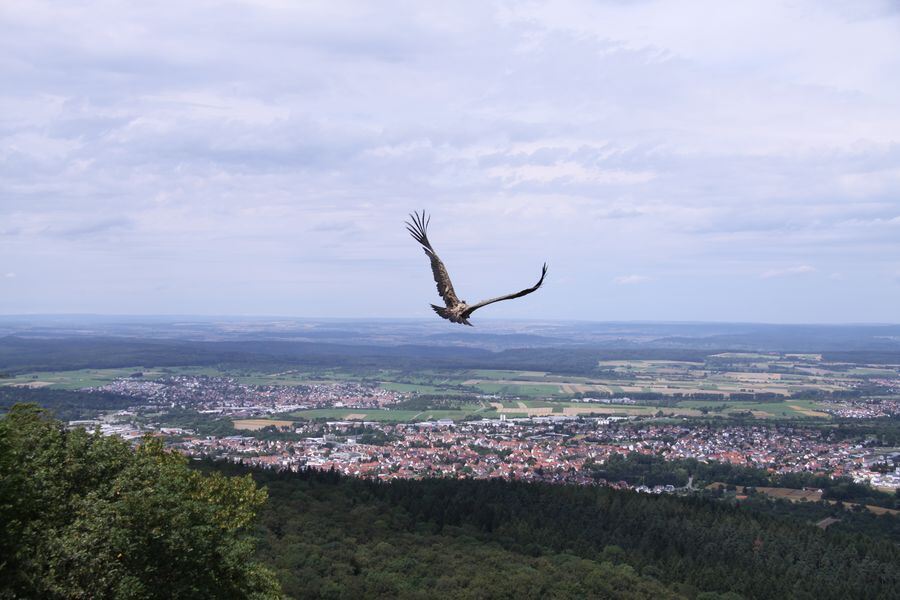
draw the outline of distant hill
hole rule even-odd
[[[416,344],[341,343],[250,339],[241,341],[202,341],[152,338],[69,336],[56,338],[11,335],[0,338],[0,373],[10,374],[39,371],[140,366],[192,366],[225,365],[232,367],[268,367],[289,366],[414,369],[448,368],[453,369],[496,369],[535,370],[587,376],[596,373],[598,360],[679,360],[702,361],[706,356],[729,351],[747,351],[735,342],[720,341],[721,346],[708,342],[708,348],[698,341],[689,344],[673,344],[667,347],[650,344],[624,343],[605,345],[596,344],[546,345],[494,349],[451,343],[421,340]],[[797,342],[788,350],[800,352],[820,351],[826,360],[891,364],[900,364],[900,349],[875,347],[868,349],[865,343],[839,345],[828,351],[828,345],[803,345]]]
[[[285,342],[371,346],[461,346],[493,350],[551,347],[728,350],[819,352],[830,351],[859,351],[900,352],[900,325],[791,325],[740,323],[697,323],[526,321],[481,321],[471,328],[453,325],[437,319],[421,320],[317,320],[290,318],[206,317],[111,317],[75,316],[0,316],[0,334],[32,339],[96,338],[193,342]]]

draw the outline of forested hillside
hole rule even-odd
[[[277,474],[263,471],[254,476],[269,489],[270,499],[263,513],[259,547],[263,560],[275,568],[287,594],[298,597],[533,597],[646,597],[681,596],[689,598],[896,598],[900,592],[900,548],[895,543],[858,534],[833,534],[792,519],[762,515],[709,500],[646,495],[609,489],[543,485],[503,481],[445,480],[399,481],[388,484],[342,478],[330,473]]]
[[[489,480],[403,480],[387,483],[342,477],[332,472],[251,471],[227,463],[195,462],[191,471],[184,458],[147,439],[136,451],[120,439],[68,429],[36,407],[18,405],[0,423],[0,597],[94,598],[259,597],[334,598],[584,598],[853,598],[892,599],[900,595],[900,545],[865,528],[821,531],[793,513],[742,507],[699,497],[654,496],[613,489]]]

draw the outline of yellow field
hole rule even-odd
[[[611,360],[599,361],[598,364],[602,366],[619,367],[632,367],[636,366],[644,368],[657,365],[665,366],[678,365],[694,365],[703,366],[703,362],[686,361],[676,360],[639,360]]]
[[[803,501],[810,501],[815,502],[821,500],[822,492],[818,490],[809,490],[789,488],[769,487],[755,487],[756,491],[774,498],[786,499],[794,502]],[[706,489],[720,489],[726,487],[727,483],[715,482],[708,485]],[[737,493],[745,493],[747,489],[743,486],[736,486]]]
[[[553,407],[529,407],[525,404],[521,402],[517,402],[517,407],[504,407],[502,403],[496,402],[492,402],[491,405],[498,413],[505,414],[524,414],[528,416],[543,416],[552,415]]]
[[[463,382],[464,385],[494,384],[513,385],[536,386],[549,386],[558,387],[560,384],[554,381],[541,381],[521,380],[499,379],[470,379]]]
[[[531,417],[540,416],[563,415],[567,416],[588,415],[592,414],[599,415],[629,415],[648,416],[660,409],[653,407],[587,404],[579,406],[562,405],[562,412],[554,412],[554,407],[531,407],[520,401],[516,407],[505,406],[499,402],[491,402],[490,405],[500,414],[506,414],[523,415]],[[703,416],[700,411],[692,408],[670,407],[663,408],[664,414],[673,414],[683,416]]]
[[[640,393],[687,394],[716,393],[724,396],[753,393],[772,393],[780,395],[790,395],[811,389],[830,391],[852,389],[858,380],[854,373],[841,369],[829,369],[829,364],[822,363],[819,355],[794,354],[789,357],[776,354],[738,353],[723,353],[709,357],[722,359],[721,366],[715,361],[695,362],[671,360],[619,360],[599,361],[598,366],[605,371],[602,379],[592,379],[589,384],[606,386],[616,393]],[[884,369],[889,376],[894,372],[889,369]],[[741,360],[731,364],[730,358]],[[866,374],[871,374],[871,369],[866,369]],[[563,381],[559,383],[575,383]]]
[[[727,372],[723,375],[728,378],[740,381],[761,382],[779,381],[781,378],[781,373],[765,373],[743,372]]]
[[[767,487],[757,487],[757,491],[773,497],[787,499],[795,502],[800,501],[811,501],[815,502],[820,500],[822,496],[822,492],[818,490],[808,490],[787,488]]]
[[[831,416],[824,412],[813,410],[796,405],[790,404],[790,408],[806,416],[815,417],[822,417],[827,418]]]
[[[771,487],[756,487],[757,492],[776,498],[785,499],[795,502],[804,501],[817,502],[822,500],[822,491],[809,489],[811,490]],[[886,508],[873,505],[864,505],[866,509],[873,513],[878,515],[885,514],[900,515],[900,510]],[[725,487],[726,484],[719,482],[715,482],[707,486],[707,489],[716,489]],[[845,509],[849,510],[858,506],[858,504],[845,502],[844,505]],[[737,491],[740,493],[746,492],[744,486],[736,486]],[[836,504],[836,500],[825,500],[830,504]]]
[[[618,406],[600,405],[589,405],[581,407],[574,407],[570,406],[563,409],[563,415],[587,415],[591,414],[606,415],[626,415],[647,416],[653,414],[646,408],[630,408]],[[693,409],[673,408],[666,407],[664,412],[687,416],[700,416],[700,412]]]
[[[719,357],[758,358],[757,362],[738,364],[723,364],[721,369],[712,363],[671,360],[619,360],[599,361],[598,365],[604,372],[597,377],[567,377],[560,375],[545,375],[543,380],[515,371],[497,371],[495,379],[486,371],[472,371],[473,376],[462,381],[463,385],[475,386],[489,384],[496,385],[519,386],[530,391],[522,395],[539,395],[546,385],[549,393],[571,395],[578,394],[631,394],[654,393],[669,395],[719,394],[728,397],[738,394],[775,394],[785,396],[813,389],[831,392],[853,388],[859,380],[841,370],[829,370],[827,365],[815,360],[814,356],[799,355],[789,361],[774,354],[729,353]],[[804,413],[807,416],[825,416]]]
[[[291,421],[278,420],[260,419],[240,419],[232,421],[235,429],[248,430],[258,430],[271,425],[278,427],[290,426],[294,423]]]
[[[900,510],[892,509],[871,505],[866,505],[866,508],[873,513],[878,515],[887,514],[896,515],[900,515]]]

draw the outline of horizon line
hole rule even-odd
[[[432,318],[424,317],[369,317],[335,316],[330,317],[262,314],[203,314],[181,313],[0,313],[0,319],[24,319],[85,318],[130,319],[153,318],[210,320],[219,319],[251,319],[255,320],[264,319],[290,320],[314,322],[341,321],[373,322],[384,321],[429,322],[439,323]],[[479,322],[492,323],[513,323],[522,322],[541,323],[602,324],[660,325],[744,325],[767,326],[804,326],[845,327],[860,326],[883,327],[900,326],[900,322],[868,321],[810,322],[786,322],[727,320],[711,320],[707,321],[689,320],[669,320],[635,319],[613,320],[526,318],[508,318],[486,317]]]

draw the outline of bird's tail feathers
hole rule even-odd
[[[458,323],[470,326],[472,325],[467,318],[462,318],[458,317],[455,319],[451,316],[451,312],[447,308],[439,306],[432,304],[431,306],[435,313],[436,313],[442,318],[450,320],[451,322]]]
[[[435,313],[436,313],[441,317],[445,319],[450,319],[450,313],[445,307],[441,307],[433,304],[431,306]]]

